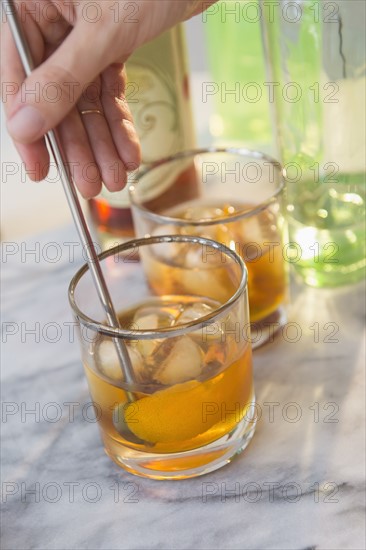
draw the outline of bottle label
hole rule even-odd
[[[157,67],[152,68],[141,64],[131,64],[128,68],[128,82],[126,90],[126,95],[134,120],[141,144],[143,162],[146,164],[168,156],[184,148],[185,135],[181,127],[180,114],[174,82]],[[129,175],[126,187],[121,192],[111,193],[104,186],[100,196],[106,200],[114,207],[127,208],[129,204],[128,187],[135,182],[139,173],[135,171]],[[172,183],[167,181],[167,187]],[[160,181],[160,185],[165,184]]]

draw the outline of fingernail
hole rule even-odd
[[[33,141],[31,140],[41,136],[45,123],[44,119],[38,109],[31,106],[24,106],[19,110],[8,120],[7,125],[8,131],[15,140],[22,142]]]

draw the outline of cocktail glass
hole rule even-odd
[[[93,283],[86,265],[72,279],[69,290],[70,303],[79,328],[82,358],[105,449],[108,455],[119,465],[134,474],[157,479],[189,478],[212,471],[231,461],[234,456],[245,448],[253,435],[256,422],[247,293],[247,271],[240,257],[229,249],[208,239],[178,235],[136,240],[119,246],[100,255],[101,264],[114,306],[119,315],[120,329],[107,326],[103,309],[93,295]],[[115,338],[125,341],[133,369],[133,383],[125,383],[115,346]],[[158,272],[160,280],[158,285],[155,277]]]
[[[264,154],[243,149],[210,149],[185,152],[155,163],[139,176],[137,184],[129,187],[136,234],[141,237],[169,234],[196,235],[213,239],[236,251],[245,260],[248,270],[249,303],[253,337],[252,341],[253,347],[257,347],[270,339],[286,321],[284,304],[286,300],[287,278],[286,260],[288,251],[283,245],[284,219],[282,213],[283,181],[282,169],[276,161]],[[163,268],[156,267],[151,284],[159,284],[159,278],[164,277]],[[187,199],[183,191],[188,187],[196,192]],[[202,286],[201,293],[207,292],[209,288]]]

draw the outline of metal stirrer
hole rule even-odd
[[[45,137],[52,156],[58,168],[64,190],[81,243],[87,251],[87,262],[100,300],[106,313],[108,324],[113,328],[121,328],[107,287],[96,251],[78,197],[69,168],[64,160],[64,156],[60,142],[55,131],[50,130]],[[27,40],[19,21],[13,0],[2,0],[3,7],[8,18],[10,28],[26,74],[28,77],[35,67]],[[134,384],[133,370],[127,349],[123,341],[117,338],[113,338],[124,380],[128,384]],[[127,394],[130,401],[135,399],[129,391]]]

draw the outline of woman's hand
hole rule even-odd
[[[134,50],[174,25],[207,7],[211,2],[155,0],[146,1],[100,0],[91,2],[87,0],[17,0],[15,4],[37,68],[26,78],[8,26],[5,21],[2,30],[2,51],[6,56],[1,68],[2,92],[8,130],[24,162],[30,178],[36,181],[46,177],[49,167],[49,157],[44,138],[46,131],[57,126],[74,179],[82,195],[87,198],[97,195],[103,182],[110,191],[121,190],[126,183],[128,170],[136,169],[140,161],[140,147],[129,108],[125,99],[125,82],[124,63]]]

